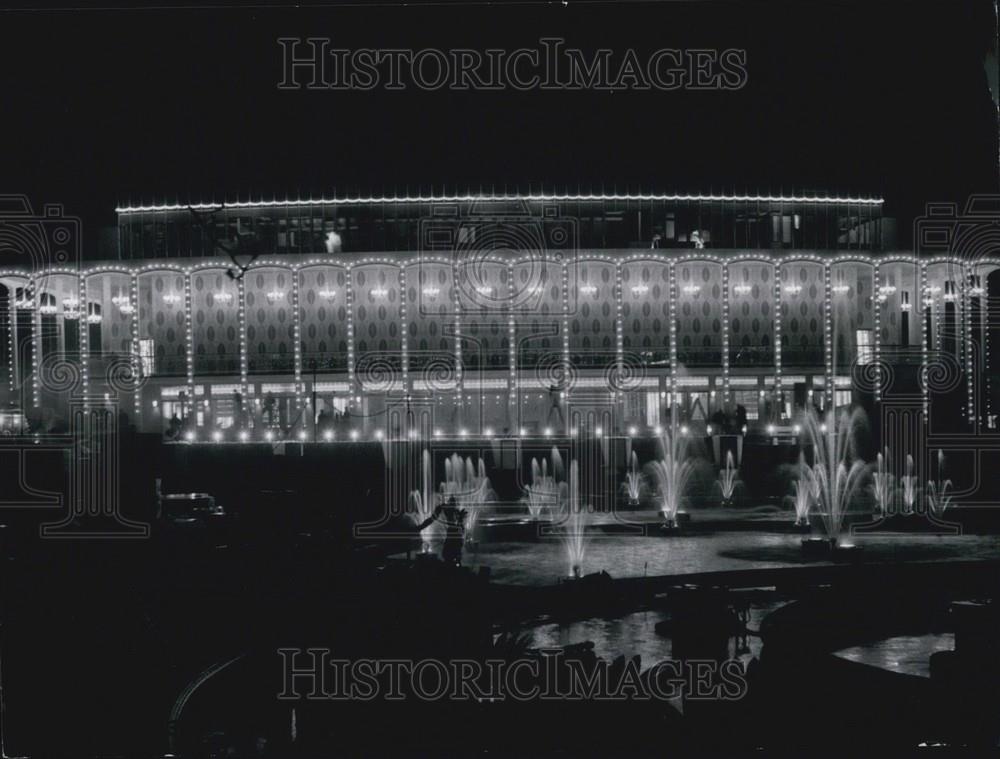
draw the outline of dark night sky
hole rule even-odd
[[[115,202],[258,196],[424,188],[532,185],[677,191],[810,189],[885,195],[891,208],[906,212],[928,199],[962,199],[968,192],[996,190],[996,121],[981,62],[992,28],[988,2],[949,0],[934,4],[854,2],[561,4],[245,9],[5,13],[0,27],[1,125],[4,141],[0,162],[3,192],[29,192],[36,203],[62,201],[92,229],[112,221]],[[277,36],[329,36],[337,47],[475,48],[537,46],[540,37],[563,36],[569,46],[584,48],[746,48],[749,73],[747,86],[739,92],[401,92],[287,92],[276,89],[282,72]]]

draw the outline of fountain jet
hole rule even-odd
[[[727,451],[725,468],[720,470],[718,482],[723,500],[723,503],[731,505],[736,489],[738,482],[738,471],[735,466],[734,457],[732,451]]]
[[[805,527],[809,525],[809,515],[813,505],[818,502],[818,481],[814,475],[812,468],[807,464],[804,453],[800,452],[796,469],[797,476],[793,484],[794,492],[793,501],[796,518],[795,523],[797,527]]]
[[[411,490],[410,497],[411,512],[417,524],[421,523],[431,516],[435,507],[435,494],[432,483],[431,455],[429,450],[424,449],[422,453],[421,470],[422,477],[419,489]],[[422,543],[421,550],[425,553],[429,552],[430,548],[431,526],[422,530],[420,534]]]
[[[638,458],[636,452],[632,451],[630,457],[630,468],[626,475],[626,489],[630,506],[637,506],[640,500],[641,482],[642,477],[638,465]]]
[[[445,481],[440,484],[440,494],[443,503],[449,503],[453,497],[458,507],[467,512],[466,531],[467,539],[471,541],[478,518],[486,503],[495,498],[482,458],[478,460],[478,465],[473,463],[472,456],[463,460],[457,453],[445,460]]]
[[[845,519],[856,492],[868,469],[864,462],[858,458],[856,451],[856,435],[866,422],[865,414],[859,409],[837,413],[832,408],[823,419],[815,412],[806,413],[806,436],[812,444],[813,456],[812,475],[816,480],[817,510],[823,520],[828,538],[835,545],[839,542],[845,523]]]
[[[579,471],[577,461],[573,460],[570,464],[568,485],[563,483],[562,493],[561,536],[566,553],[569,569],[569,577],[580,578],[583,573],[583,563],[586,547],[586,530],[589,519],[588,508],[581,502],[579,490]]]
[[[909,515],[915,513],[919,487],[919,479],[915,472],[915,463],[912,455],[908,454],[906,458],[906,475],[900,476],[901,493],[902,497],[903,513]]]
[[[936,481],[928,480],[926,494],[927,506],[932,516],[941,517],[951,505],[953,496],[949,491],[952,489],[952,480],[944,478],[944,451],[938,450],[938,477]]]
[[[551,475],[549,471],[548,459],[543,458],[540,464],[535,457],[531,462],[531,484],[524,489],[529,515],[536,521],[542,517],[543,512],[547,510],[550,515],[554,513],[559,501],[559,487],[556,475],[562,471],[561,457],[557,448],[553,446],[552,453],[553,466]]]
[[[668,428],[661,437],[660,444],[662,458],[651,465],[659,487],[660,510],[663,517],[665,527],[672,529],[677,526],[677,516],[686,485],[694,470],[692,462],[687,459],[687,439],[682,435],[673,434]]]
[[[878,453],[873,476],[872,493],[879,516],[884,517],[888,514],[891,504],[893,489],[893,475],[887,471],[887,461],[891,458],[887,447],[883,452]]]

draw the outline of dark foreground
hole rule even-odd
[[[434,559],[387,559],[389,551],[340,541],[333,534],[262,529],[235,531],[220,543],[207,529],[156,522],[149,541],[48,541],[8,547],[4,561],[3,670],[6,751],[11,755],[316,756],[358,750],[380,754],[520,752],[535,751],[689,753],[826,746],[911,748],[921,743],[993,745],[1000,734],[994,719],[996,659],[988,655],[997,627],[989,611],[973,620],[964,653],[931,662],[929,679],[898,674],[832,656],[839,649],[898,635],[956,630],[955,600],[993,598],[998,564],[981,560],[892,564],[839,563],[616,581],[602,576],[532,589],[491,583],[487,572],[447,568]],[[657,609],[667,621],[657,627],[677,665],[665,669],[655,661],[621,659],[603,671],[592,647],[577,642],[560,651],[532,649],[522,633],[541,623],[617,619],[638,609]],[[346,700],[335,677],[319,679],[310,647],[333,660],[467,663],[464,686],[438,694],[439,666],[422,664],[422,677],[392,681],[392,669],[374,673]],[[530,674],[536,666],[573,684],[556,698],[543,698]],[[748,628],[748,608],[775,609]],[[503,691],[492,690],[488,678],[503,672]],[[707,668],[693,675],[696,660]],[[577,699],[579,686],[593,689]]]

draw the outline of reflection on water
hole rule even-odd
[[[546,623],[535,626],[524,631],[530,641],[529,645],[536,648],[556,648],[587,642],[594,643],[594,652],[597,657],[612,660],[623,654],[627,659],[639,654],[644,668],[654,663],[671,657],[672,645],[670,638],[657,632],[655,628],[659,622],[669,619],[669,614],[661,610],[645,610],[610,619],[596,618],[565,623]],[[784,602],[776,600],[751,606],[748,629],[758,630],[761,619]],[[759,656],[761,645],[760,637],[749,635],[746,642],[750,651],[738,652],[732,640],[729,653],[735,658]]]
[[[876,667],[895,673],[930,678],[930,657],[934,652],[954,650],[954,633],[949,633],[899,636],[872,643],[851,647],[835,652],[835,655],[849,661]]]
[[[700,535],[663,537],[657,536],[595,535],[590,539],[583,567],[584,573],[606,570],[615,578],[788,567],[806,564],[815,565],[830,564],[829,559],[811,560],[802,553],[800,535],[734,531]],[[864,547],[863,561],[868,562],[971,560],[1000,558],[1000,536],[867,535],[852,538],[852,542]],[[541,540],[537,542],[483,543],[476,552],[466,552],[464,563],[473,569],[488,565],[496,582],[537,586],[557,583],[565,577],[565,556],[558,541]]]

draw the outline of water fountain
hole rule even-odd
[[[735,465],[733,451],[727,451],[725,468],[720,470],[718,482],[722,497],[722,507],[729,507],[733,505],[733,500],[738,483],[738,471]]]
[[[918,496],[919,484],[919,479],[915,472],[915,463],[912,455],[908,454],[906,458],[906,475],[900,476],[900,486],[902,501],[902,510],[904,515],[913,515],[916,511],[916,505]]]
[[[688,481],[694,470],[693,463],[687,458],[687,440],[685,436],[674,434],[669,430],[665,430],[661,438],[660,444],[662,459],[650,463],[658,484],[660,509],[664,521],[663,526],[666,531],[676,531],[678,523],[678,516],[682,497]]]
[[[430,517],[434,510],[436,497],[432,484],[431,455],[429,450],[424,449],[422,453],[421,470],[421,487],[410,492],[410,508],[417,525]],[[420,532],[422,553],[429,553],[432,527],[427,527]]]
[[[943,516],[946,510],[951,507],[953,496],[950,492],[952,485],[951,480],[937,481],[928,481],[926,497],[929,511],[933,516],[939,517]]]
[[[552,469],[550,474],[548,459],[543,458],[540,464],[536,458],[532,458],[531,465],[531,484],[524,488],[526,502],[529,514],[534,521],[540,521],[544,512],[548,512],[550,516],[554,513],[559,502],[559,483],[556,477],[562,473],[562,464],[561,457],[557,448],[553,446],[552,453]]]
[[[568,487],[563,490],[564,495],[560,517],[561,537],[566,553],[569,569],[569,577],[577,579],[583,577],[583,563],[586,547],[586,530],[589,519],[588,509],[581,501],[579,490],[579,471],[578,464],[574,459],[570,464]]]
[[[458,507],[466,512],[466,540],[472,543],[475,527],[485,503],[495,498],[485,467],[483,459],[478,459],[478,466],[474,464],[471,456],[463,460],[457,453],[445,460],[445,481],[440,484],[441,502],[447,504],[454,499]]]
[[[637,452],[632,451],[630,457],[630,467],[626,474],[626,478],[625,483],[629,506],[634,507],[638,506],[640,502],[642,476],[639,470]]]
[[[856,455],[856,436],[866,422],[865,414],[858,408],[852,412],[844,411],[838,415],[832,408],[822,420],[816,412],[806,414],[806,426],[807,438],[812,446],[812,475],[816,480],[817,512],[823,521],[829,548],[848,548],[840,542],[845,525],[845,520],[856,493],[868,470],[866,464]],[[808,548],[813,541],[804,541],[804,546]]]
[[[812,505],[818,501],[818,481],[814,475],[812,468],[807,464],[804,453],[800,452],[796,469],[796,478],[793,483],[794,494],[792,497],[796,519],[794,524],[800,528],[805,529],[809,527],[809,516]]]
[[[878,516],[885,518],[888,514],[891,505],[893,490],[893,475],[887,471],[887,461],[890,457],[888,449],[885,449],[885,455],[878,453],[875,468],[873,475],[872,493]]]
[[[938,451],[938,467],[937,480],[928,480],[926,492],[926,499],[929,512],[933,517],[942,517],[947,509],[951,507],[953,496],[951,492],[952,486],[951,479],[944,479],[944,451]]]

